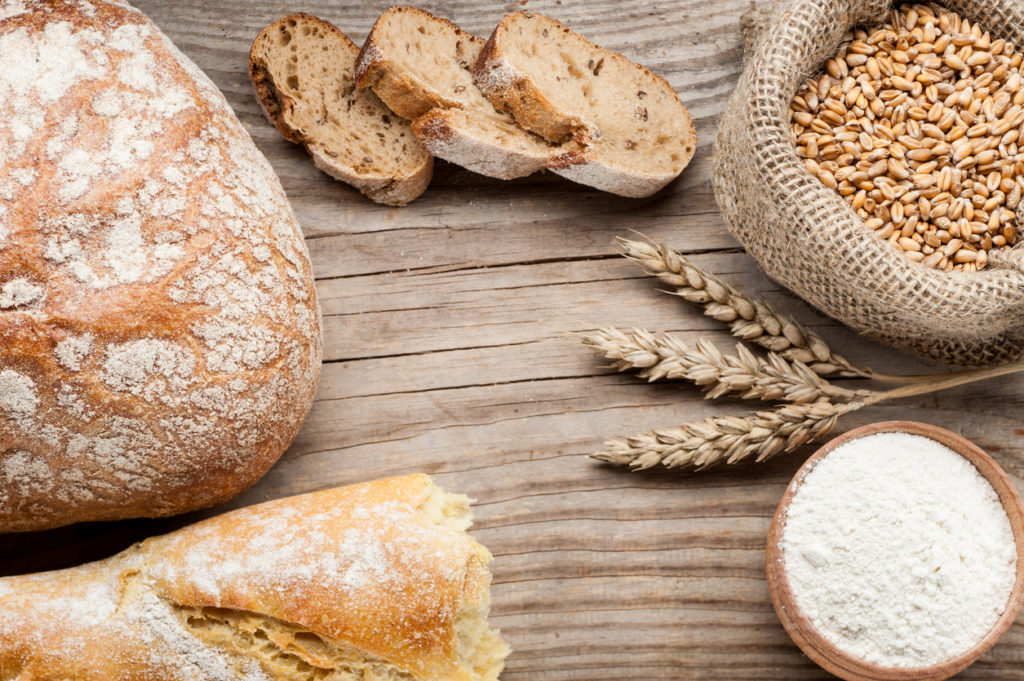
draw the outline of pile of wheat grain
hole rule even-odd
[[[1024,148],[1017,148],[1024,131],[1024,93],[1021,70],[1022,54],[956,14],[935,5],[912,4],[892,10],[890,22],[873,31],[853,30],[821,76],[805,82],[792,101],[790,114],[796,149],[810,172],[848,201],[869,227],[903,251],[907,257],[931,267],[976,271],[988,265],[990,250],[1008,248],[1016,241],[1015,213],[1024,189]]]

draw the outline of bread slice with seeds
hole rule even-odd
[[[551,145],[517,125],[512,115],[497,112],[474,84],[472,70],[486,41],[463,30],[453,23],[414,7],[391,7],[378,18],[362,49],[355,67],[356,82],[361,86],[370,87],[396,114],[412,120],[412,129],[426,149],[432,154],[486,176],[507,179],[525,176],[545,167],[551,153]]]
[[[416,198],[425,190],[432,176],[433,159],[417,140],[408,122],[392,114],[373,92],[356,86],[352,73],[360,48],[332,24],[311,15],[298,13],[283,17],[263,29],[254,41],[250,53],[250,74],[256,94],[265,114],[286,139],[304,146],[311,155],[316,166],[333,177],[351,185],[374,201],[388,205],[404,205]]]
[[[679,175],[693,157],[697,138],[688,110],[681,103],[675,91],[666,81],[621,55],[597,46],[553,19],[533,12],[520,11],[505,15],[486,44],[475,66],[475,83],[498,110],[511,112],[520,125],[557,145],[573,138],[580,147],[554,155],[547,167],[569,179],[624,196],[639,197],[651,195]]]

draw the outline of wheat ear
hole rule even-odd
[[[854,367],[846,359],[832,351],[824,339],[791,318],[778,312],[767,303],[736,288],[692,263],[679,253],[663,245],[618,238],[617,241],[626,256],[636,261],[674,289],[673,293],[702,307],[705,315],[728,324],[733,336],[754,343],[787,359],[803,362],[816,373],[823,376],[876,377],[870,371]]]
[[[725,355],[709,342],[702,339],[693,348],[671,334],[633,329],[630,333],[612,327],[582,336],[582,342],[602,353],[620,371],[637,371],[639,376],[652,381],[664,379],[681,379],[691,381],[704,389],[706,398],[711,399],[730,394],[746,399],[783,400],[798,403],[813,403],[822,396],[845,401],[868,395],[869,391],[848,389],[833,385],[799,361],[786,359],[775,353],[768,353],[767,360],[757,357],[741,344],[737,344],[735,355]]]
[[[607,442],[605,451],[592,455],[595,459],[643,471],[653,467],[703,469],[719,463],[734,463],[751,457],[761,461],[781,452],[786,452],[827,435],[835,426],[840,416],[863,407],[862,401],[838,405],[822,401],[809,404],[788,404],[776,410],[756,412],[745,417],[713,417],[676,428],[657,430],[626,438],[615,439]]]
[[[591,455],[596,459],[637,470],[655,467],[703,469],[718,463],[734,463],[751,457],[760,462],[780,452],[788,452],[804,444],[821,439],[833,429],[840,416],[866,406],[894,399],[925,394],[995,377],[1024,371],[1024,360],[1005,365],[937,376],[933,380],[903,386],[885,391],[871,392],[856,401],[836,405],[826,399],[810,404],[789,404],[773,411],[761,411],[742,417],[713,417],[676,428],[652,431],[632,437],[615,439],[608,442],[604,451]]]

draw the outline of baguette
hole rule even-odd
[[[278,180],[213,83],[142,14],[120,3],[97,0],[37,0],[0,14],[0,53],[4,56],[0,168],[0,532],[39,530],[77,522],[175,514],[224,502],[256,482],[289,445],[312,403],[320,371],[321,327],[313,276],[302,234]]]
[[[352,72],[360,49],[333,24],[308,14],[296,13],[281,18],[263,29],[253,42],[250,52],[249,71],[256,95],[266,116],[287,140],[303,145],[312,157],[316,166],[333,177],[349,184],[374,201],[387,205],[402,206],[417,198],[429,184],[433,170],[433,159],[418,142],[407,122],[394,116],[373,92],[356,86]]]
[[[411,475],[282,499],[234,511],[141,543],[111,558],[67,570],[0,579],[0,678],[24,681],[71,679],[78,681],[226,681],[240,679],[256,681],[359,680],[494,681],[509,650],[487,623],[490,554],[463,531],[470,525],[467,497],[444,493],[426,475]]]
[[[498,113],[473,82],[472,69],[486,41],[460,29],[457,25],[420,9],[409,7],[391,7],[377,19],[361,50],[355,66],[355,78],[359,85],[371,88],[393,112],[412,121],[413,132],[430,153],[480,174],[501,179],[511,179],[536,172],[547,164],[551,149],[545,141],[521,128],[508,113]]]
[[[669,83],[621,55],[595,45],[554,20],[533,12],[519,11],[505,15],[488,40],[474,68],[474,81],[498,111],[509,111],[523,127],[556,144],[573,139],[579,146],[554,156],[547,167],[569,179],[624,196],[637,197],[652,195],[680,174],[692,158],[696,147],[696,134],[688,112]]]

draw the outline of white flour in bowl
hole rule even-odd
[[[861,437],[842,444],[818,462],[806,476],[792,498],[781,539],[781,554],[796,603],[825,638],[853,657],[884,667],[915,668],[941,663],[969,650],[994,626],[1009,600],[1016,573],[1016,551],[1010,523],[994,489],[968,460],[935,440],[913,434],[888,432]]]

